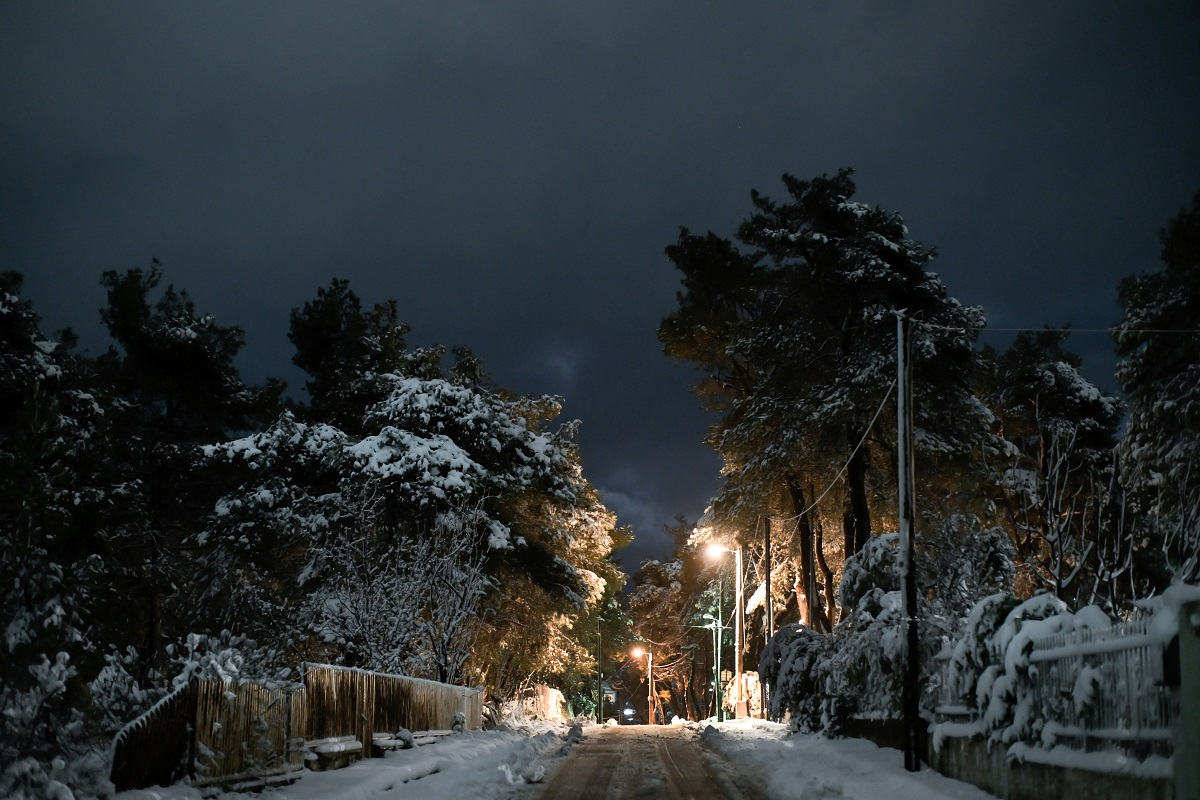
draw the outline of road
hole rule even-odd
[[[623,800],[627,798],[653,798],[657,800],[751,800],[755,798],[718,756],[701,750],[698,735],[693,731],[679,726],[595,726],[586,729],[584,741],[575,746],[573,752],[559,764],[536,800]]]

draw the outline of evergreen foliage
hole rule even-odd
[[[1045,588],[1069,602],[1088,604],[1106,595],[1111,602],[1115,582],[1128,582],[1127,567],[1121,557],[1130,555],[1115,542],[1119,497],[1114,496],[1113,454],[1122,411],[1118,399],[1105,394],[1082,376],[1080,357],[1064,348],[1067,332],[1047,330],[1020,333],[1004,354],[984,348],[983,398],[993,412],[996,435],[1004,440],[1007,450],[993,459],[997,474],[995,499],[1016,551],[1018,567],[1016,590],[1023,597]]]
[[[1161,230],[1163,271],[1126,278],[1118,287],[1123,314],[1114,334],[1118,357],[1117,379],[1129,402],[1127,431],[1120,445],[1122,483],[1130,489],[1139,509],[1151,520],[1167,573],[1188,582],[1200,581],[1200,474],[1196,466],[1200,461],[1200,193]]]
[[[103,793],[105,738],[190,674],[280,678],[305,659],[328,659],[448,681],[485,684],[501,699],[533,680],[563,684],[595,659],[576,639],[575,623],[620,589],[624,577],[608,557],[629,539],[584,476],[574,438],[577,423],[553,424],[562,409],[560,399],[522,397],[493,388],[478,357],[460,347],[447,368],[444,349],[408,350],[391,301],[365,313],[343,280],[292,316],[298,364],[310,371],[310,404],[282,403],[282,383],[244,384],[233,362],[244,343],[241,330],[197,312],[186,292],[165,287],[157,261],[150,269],[103,274],[109,301],[101,314],[115,344],[95,360],[76,355],[69,330],[52,342],[41,333],[15,273],[0,275],[0,620],[4,634],[0,673],[0,794],[56,796],[68,787]]]
[[[790,200],[781,203],[752,192],[753,214],[738,227],[736,244],[711,233],[698,237],[684,229],[666,254],[683,276],[678,308],[660,325],[659,334],[668,355],[697,363],[707,374],[695,390],[709,409],[723,413],[707,439],[724,460],[725,487],[714,499],[714,520],[744,532],[755,529],[755,518],[766,511],[799,514],[797,555],[814,624],[823,624],[817,593],[815,536],[827,527],[842,527],[842,559],[861,551],[873,532],[872,517],[889,514],[895,422],[893,405],[886,402],[896,374],[896,313],[918,319],[914,349],[918,445],[927,482],[932,474],[957,482],[970,455],[981,456],[987,444],[987,412],[972,390],[975,337],[984,324],[982,309],[964,307],[948,296],[938,277],[926,268],[934,253],[910,237],[900,215],[854,201],[855,186],[849,169],[808,181],[782,177]],[[807,513],[824,486],[841,483],[825,504]]]

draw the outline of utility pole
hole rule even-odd
[[[658,717],[657,711],[658,699],[655,691],[653,675],[653,659],[651,650],[647,647],[647,670],[649,701],[649,711],[650,717],[649,724],[656,726]]]
[[[900,539],[899,566],[902,588],[902,610],[906,625],[906,649],[902,696],[902,710],[905,722],[905,769],[911,772],[919,771],[923,721],[919,714],[919,677],[920,673],[915,562],[913,439],[912,381],[911,348],[909,344],[910,320],[901,311],[897,316],[897,416],[898,422],[897,443],[899,526]]]
[[[714,683],[716,704],[715,715],[718,722],[722,721],[723,692],[721,670],[721,651],[723,647],[723,627],[722,605],[723,585],[721,579],[718,579],[717,614],[715,625],[716,636],[715,643],[715,678]]]

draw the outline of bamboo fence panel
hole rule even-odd
[[[482,728],[482,692],[477,689],[448,685],[421,679],[326,665],[306,665],[304,681],[310,696],[314,717],[320,717],[321,723],[312,725],[316,738],[351,734],[366,730],[367,743],[374,732],[392,732],[402,727],[413,731],[447,729],[452,726],[456,712],[463,711],[466,717],[465,728],[475,730]],[[363,702],[352,707],[345,701],[349,693],[357,693]],[[329,714],[330,709],[339,706],[338,714]]]
[[[350,735],[363,744],[363,756],[369,755],[374,732],[393,732],[402,727],[414,731],[451,729],[456,712],[464,712],[466,729],[482,728],[482,694],[480,690],[344,667],[305,664],[301,686],[274,688],[251,682],[194,681],[172,693],[120,732],[114,741],[112,780],[118,790],[170,784],[188,775],[200,786],[282,774],[303,767],[303,742]]]
[[[198,689],[198,684],[193,681],[180,687],[163,698],[144,714],[124,727],[113,739],[111,779],[117,791],[157,785],[167,786],[190,773],[194,750],[194,727]]]
[[[291,715],[291,695],[300,693],[282,688],[269,688],[261,684],[206,681],[199,684],[196,715],[195,777],[197,785],[280,774],[303,767],[302,754],[293,739]]]
[[[308,727],[312,734],[309,738],[318,739],[351,735],[369,747],[374,731],[374,674],[366,671],[325,665],[305,665],[303,676],[310,718]]]

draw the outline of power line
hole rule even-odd
[[[897,380],[893,379],[877,411],[845,463],[826,489],[806,508],[793,516],[782,518],[788,521],[795,521],[816,507],[834,487],[848,469],[849,465],[859,450],[880,416],[896,384]]]
[[[1017,327],[986,327],[978,330],[967,328],[941,325],[916,319],[908,315],[902,310],[896,310],[892,313],[924,327],[964,333],[988,331],[1011,332],[1065,332],[1100,333],[1113,334],[1117,332],[1128,333],[1183,334],[1200,334],[1200,329],[1102,328],[1043,327],[1039,328]],[[815,508],[836,485],[846,471],[880,416],[896,384],[895,378],[890,385],[877,411],[845,463],[826,489],[803,510],[790,517],[782,517],[782,521],[795,521]]]
[[[1100,333],[1112,335],[1119,333],[1166,334],[1200,334],[1200,329],[1123,328],[1118,327],[1100,328],[1053,327],[1049,326],[1037,327],[997,327],[985,325],[979,329],[944,325],[918,319],[907,315],[902,311],[895,311],[895,315],[903,317],[920,326],[932,329],[963,333],[1006,332],[1053,332],[1076,333]]]

